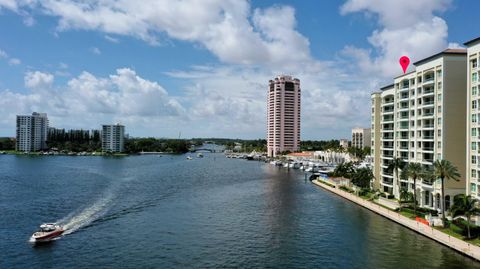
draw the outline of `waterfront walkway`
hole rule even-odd
[[[394,211],[389,210],[379,205],[361,198],[355,195],[339,189],[332,187],[317,180],[312,180],[314,184],[323,188],[344,198],[364,207],[387,218],[413,230],[438,242],[443,244],[477,260],[480,261],[480,247],[473,245],[435,229],[427,225],[408,218]]]

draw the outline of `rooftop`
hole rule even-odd
[[[470,46],[474,44],[475,43],[480,42],[480,37],[476,37],[478,38],[475,38],[464,43],[465,46]]]
[[[467,50],[465,49],[447,49],[431,56],[418,61],[412,64],[417,65],[419,65],[426,62],[434,59],[441,56],[446,55],[465,55],[467,54]]]

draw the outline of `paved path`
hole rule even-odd
[[[316,185],[321,187],[342,197],[366,208],[415,231],[439,242],[479,261],[480,261],[480,247],[473,245],[435,229],[427,225],[408,218],[396,212],[384,208],[379,205],[361,198],[355,195],[339,189],[333,188],[316,180],[311,181]]]

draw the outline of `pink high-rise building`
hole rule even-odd
[[[300,144],[300,121],[301,97],[300,80],[289,76],[279,76],[269,82],[267,113],[267,144],[268,156],[275,157],[279,153],[286,151],[294,152],[299,150]]]

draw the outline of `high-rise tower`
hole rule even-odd
[[[279,76],[269,81],[267,110],[267,148],[269,157],[275,157],[279,153],[286,151],[294,152],[299,150],[300,144],[300,121],[301,97],[300,80],[289,76]]]

